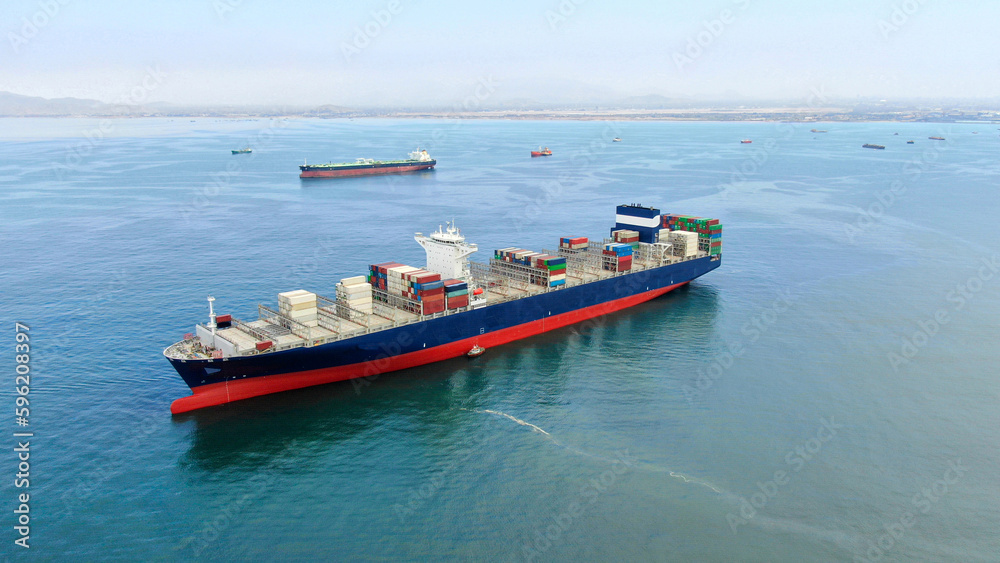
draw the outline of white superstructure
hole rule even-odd
[[[444,230],[440,225],[438,231],[426,236],[417,232],[414,238],[426,250],[427,263],[425,268],[430,271],[438,273],[447,278],[468,279],[470,275],[469,262],[468,257],[473,253],[478,251],[478,245],[465,242],[465,238],[452,220]]]

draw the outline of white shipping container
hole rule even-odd
[[[279,304],[284,304],[293,306],[308,303],[315,303],[316,299],[316,294],[302,290],[297,290],[292,292],[279,293],[278,298]]]
[[[387,273],[390,278],[394,277],[398,279],[401,278],[404,273],[409,273],[420,269],[415,267],[409,266],[398,266],[400,267],[388,268]]]
[[[300,319],[304,319],[312,317],[316,317],[317,313],[317,309],[313,309],[309,310],[295,311],[290,311],[282,314],[287,317],[296,320]]]
[[[344,286],[348,286],[367,283],[367,278],[364,276],[354,276],[356,277],[342,278],[341,282]]]
[[[358,295],[368,293],[370,293],[372,286],[368,283],[359,283],[361,284],[345,285],[337,284],[336,291],[338,294],[353,295]]]

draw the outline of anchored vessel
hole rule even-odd
[[[875,144],[867,143],[861,146],[863,146],[863,148],[875,149],[884,150],[886,146]]]
[[[656,209],[635,204],[618,206],[612,235],[599,242],[583,237],[561,237],[557,249],[536,252],[514,247],[495,250],[488,263],[471,262],[468,257],[479,250],[452,223],[428,235],[417,233],[414,240],[426,249],[426,267],[418,268],[392,262],[370,265],[368,275],[346,278],[336,285],[334,299],[301,290],[278,294],[278,309],[258,304],[258,320],[246,321],[215,313],[214,299],[209,296],[209,321],[162,352],[194,393],[174,401],[170,409],[175,414],[270,393],[374,375],[466,355],[475,356],[500,345],[639,304],[665,294],[718,267],[721,263],[722,227],[717,220],[661,213]]]
[[[552,154],[551,150],[546,147],[539,147],[538,151],[530,151],[532,157],[551,156]]]
[[[252,153],[252,148],[248,147],[244,147],[246,148],[238,149],[232,149],[231,151],[233,155],[240,154],[245,154]]]
[[[395,174],[419,171],[433,168],[436,164],[436,160],[432,159],[425,150],[419,150],[409,153],[409,159],[393,161],[378,161],[371,159],[359,158],[353,163],[332,163],[313,165],[305,163],[299,166],[300,170],[300,178],[332,178],[350,176],[359,176],[385,174]]]

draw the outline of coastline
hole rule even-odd
[[[767,108],[615,109],[591,111],[585,110],[494,110],[472,111],[347,111],[343,112],[279,111],[156,111],[152,112],[52,114],[0,115],[0,118],[67,118],[138,119],[144,118],[227,119],[295,118],[304,119],[453,119],[564,121],[661,121],[698,122],[892,122],[949,123],[962,122],[992,124],[1000,124],[1000,111],[986,110],[949,111],[945,110],[881,111],[863,111],[847,108],[813,108],[773,107]]]

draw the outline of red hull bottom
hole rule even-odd
[[[690,282],[684,282],[555,316],[545,318],[440,346],[370,362],[366,362],[323,369],[215,383],[198,387],[193,395],[176,399],[171,406],[171,412],[175,414],[263,395],[391,372],[463,356],[474,346],[478,345],[485,348],[493,347],[529,337],[633,306],[665,294]]]
[[[419,165],[394,167],[374,168],[352,169],[346,170],[314,171],[302,171],[299,178],[329,178],[359,176],[405,173],[419,171],[433,168],[434,164],[421,164]]]

